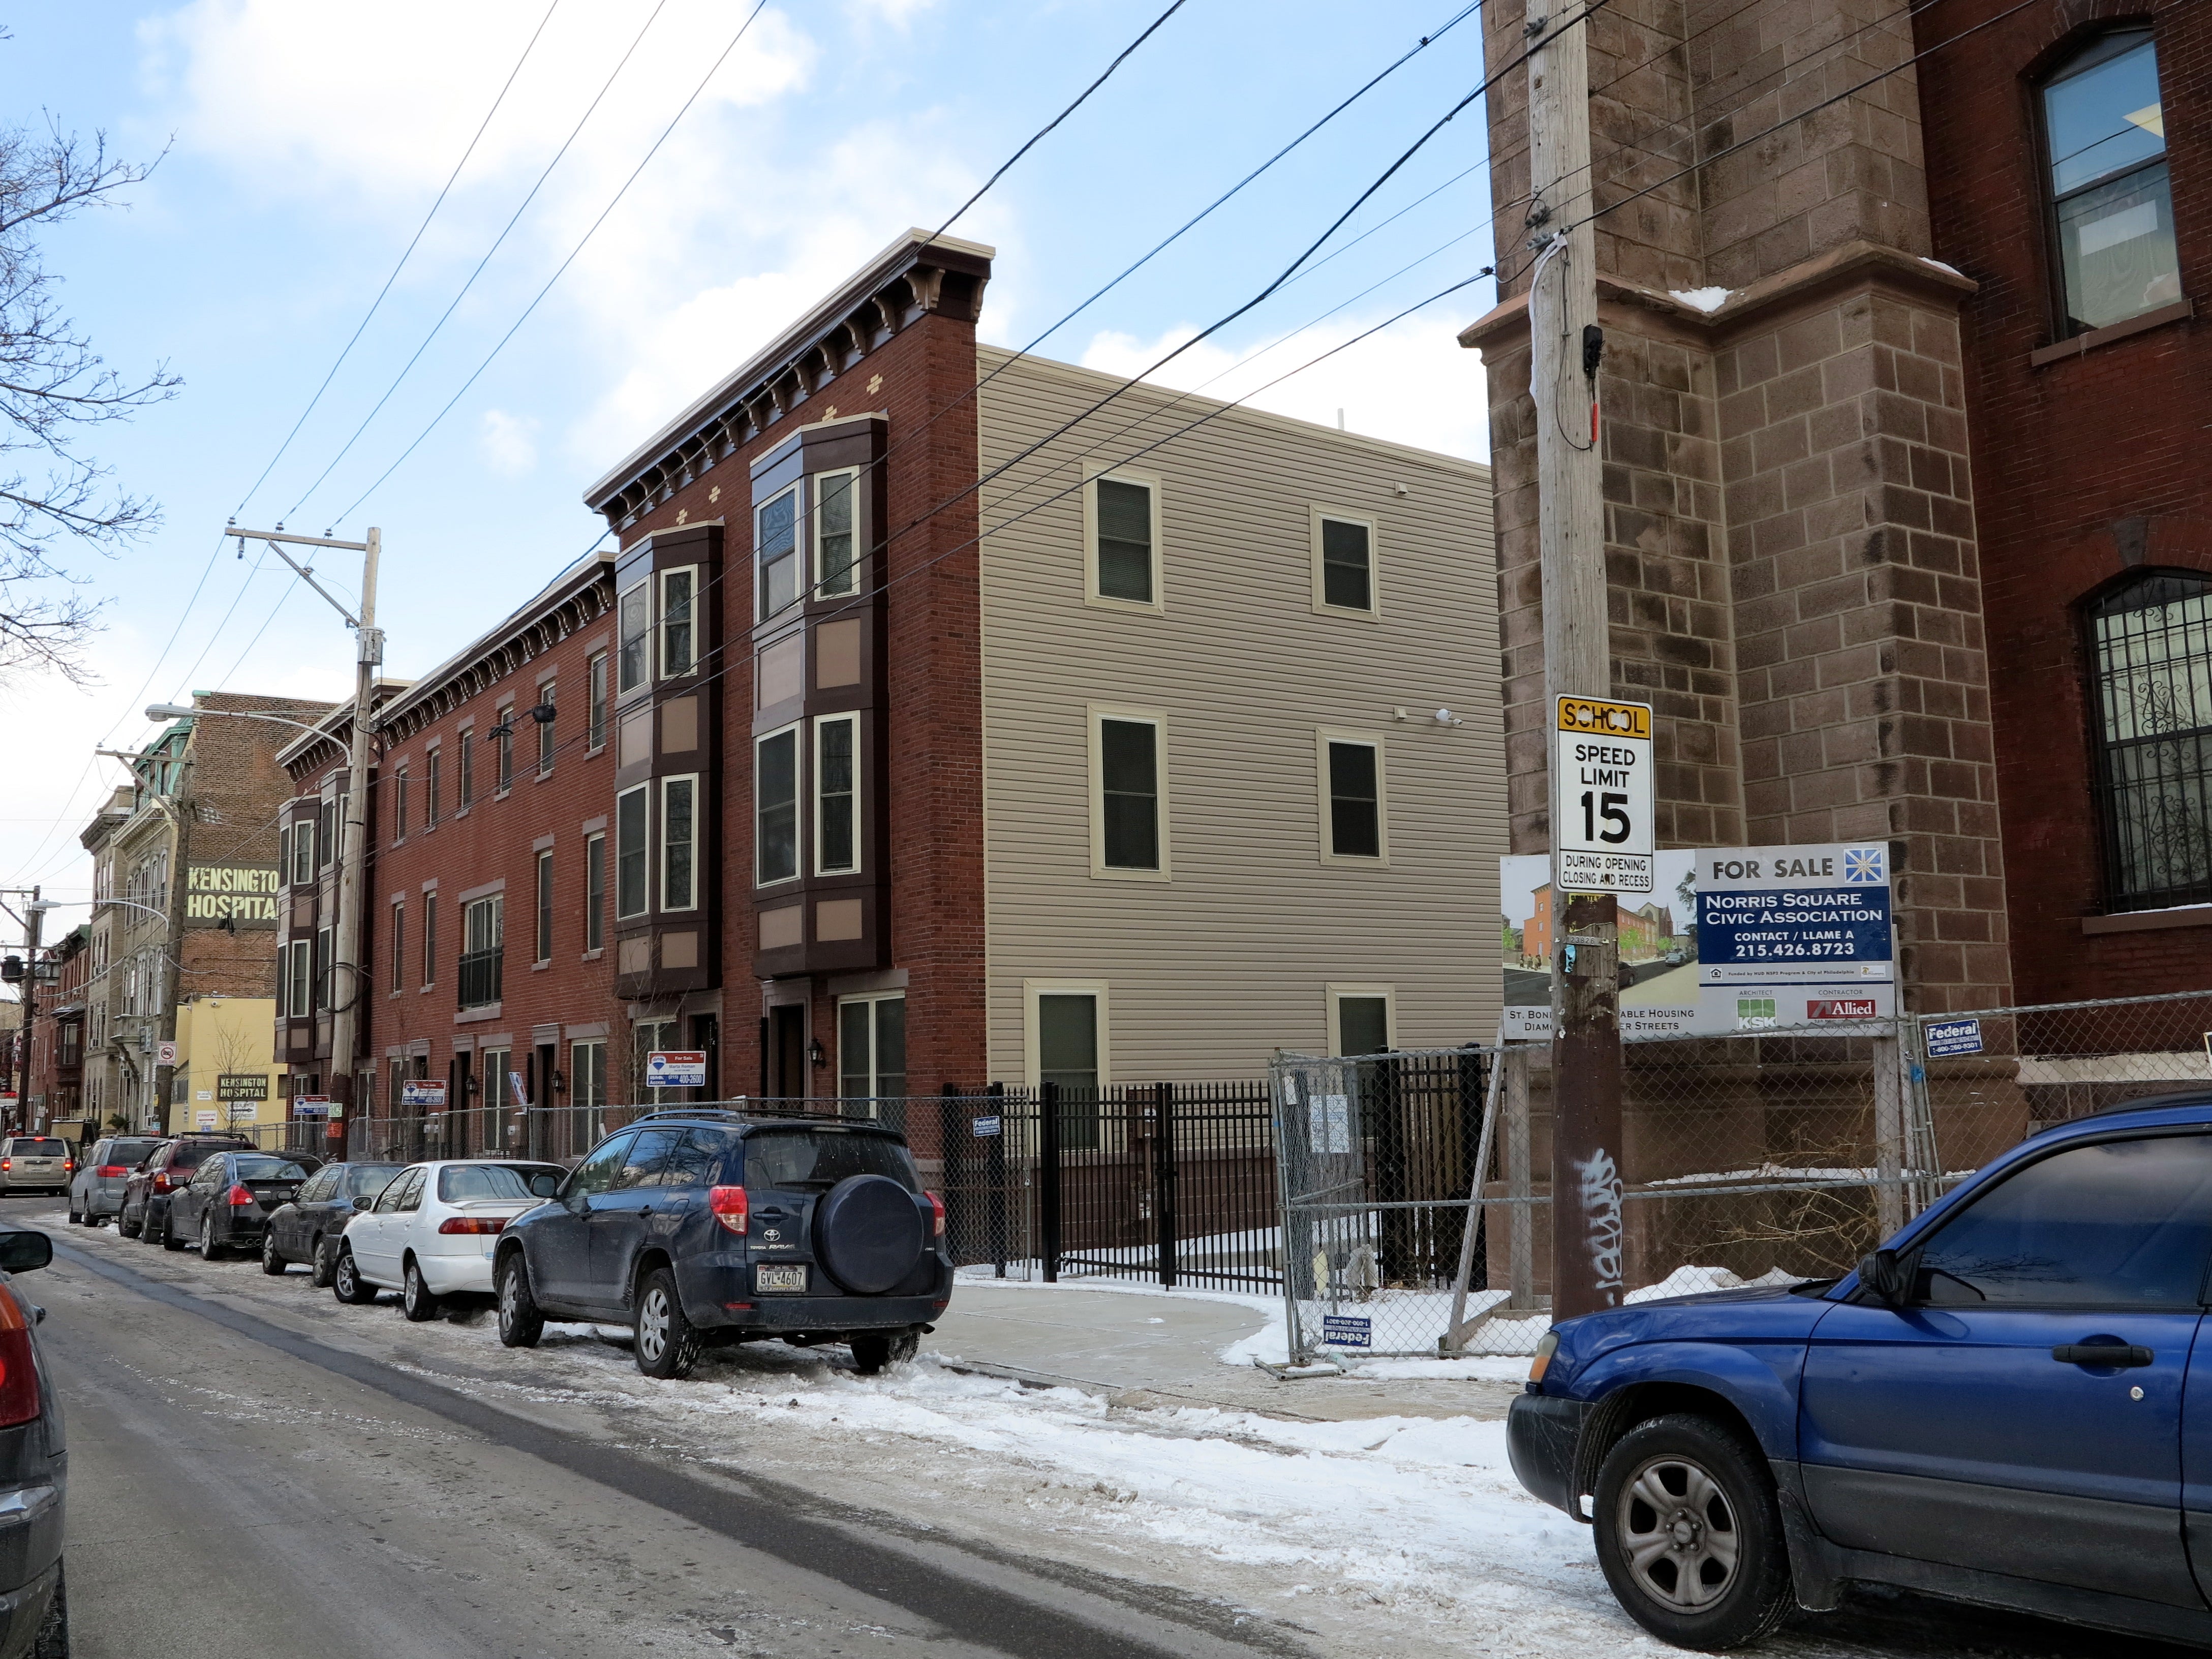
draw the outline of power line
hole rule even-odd
[[[242,513],[295,439],[401,274],[489,127],[561,2],[552,0],[469,143],[359,324],[277,450],[235,507],[232,516]]]
[[[604,100],[668,2],[659,0],[595,96],[444,311],[388,387],[339,451],[285,515],[295,517],[354,446],[407,377],[522,217]],[[757,15],[765,0],[760,0],[752,15]]]

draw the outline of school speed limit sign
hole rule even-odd
[[[1561,892],[1650,893],[1655,886],[1652,716],[1650,704],[1561,696],[1557,700],[1552,755],[1553,878]]]

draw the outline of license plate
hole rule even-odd
[[[805,1291],[807,1288],[807,1267],[802,1264],[790,1265],[761,1265],[757,1267],[757,1289],[761,1291]]]

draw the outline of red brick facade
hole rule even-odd
[[[2212,16],[2191,5],[2064,0],[2019,13],[1931,56],[1920,70],[1930,202],[1937,253],[1979,284],[1964,308],[1967,388],[2016,994],[2025,1002],[2133,995],[2212,986],[2212,926],[2144,927],[2153,917],[2109,917],[2092,781],[2094,722],[2081,603],[2133,570],[2162,568],[2212,573],[2212,331],[2201,313],[2037,365],[2031,356],[2056,341],[2051,240],[2045,232],[2035,86],[2042,75],[2105,27],[2148,21],[2156,43],[2183,291],[2202,304],[2212,295]],[[1915,27],[1923,50],[2002,9],[1979,1],[1967,11],[1920,15]],[[2201,910],[2175,916],[2177,923],[2212,920]]]

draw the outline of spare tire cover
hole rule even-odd
[[[884,1293],[906,1278],[918,1262],[924,1245],[924,1231],[915,1195],[896,1181],[879,1174],[850,1176],[837,1184],[816,1205],[814,1228],[817,1261],[840,1285],[851,1293],[873,1295]]]

